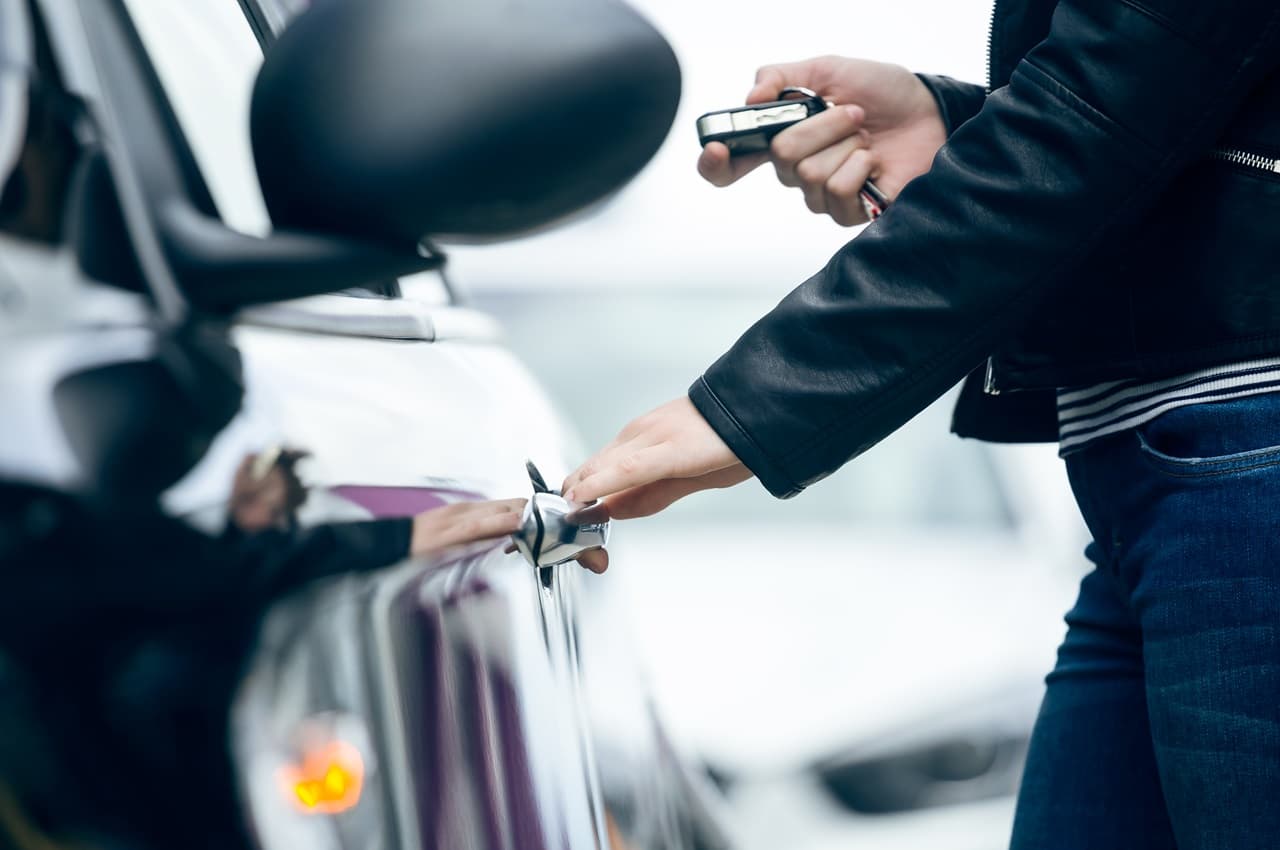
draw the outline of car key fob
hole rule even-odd
[[[604,548],[608,541],[611,521],[590,521],[590,506],[570,502],[548,487],[534,464],[530,461],[526,465],[534,491],[525,508],[519,529],[511,535],[516,547],[534,567],[551,567],[567,562],[592,549]]]
[[[707,113],[696,119],[700,143],[703,147],[712,142],[721,142],[727,146],[732,156],[767,150],[774,136],[785,129],[828,108],[829,104],[811,90],[799,87],[788,87],[779,92],[779,100]],[[859,192],[860,201],[869,219],[875,221],[889,205],[889,199],[869,179]]]
[[[776,101],[705,113],[696,120],[700,144],[704,146],[713,141],[721,142],[729,148],[731,155],[736,155],[767,150],[773,137],[782,130],[826,109],[828,104],[809,89],[794,87],[783,89]]]

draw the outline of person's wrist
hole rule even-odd
[[[930,74],[917,73],[913,75],[928,91],[940,116],[944,132],[948,136],[980,110],[985,98],[985,91],[981,86],[962,82],[945,76]]]
[[[912,81],[910,113],[914,121],[936,123],[940,135],[945,139],[947,132],[947,124],[942,105],[932,89],[925,82],[920,75],[914,73],[910,75]]]
[[[426,550],[430,544],[428,531],[426,527],[427,521],[423,515],[419,515],[412,518],[409,548],[409,555],[416,555]]]

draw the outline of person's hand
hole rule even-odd
[[[410,549],[411,556],[422,557],[434,555],[454,546],[505,537],[517,530],[527,500],[522,498],[480,502],[461,502],[427,511],[414,517]]]
[[[568,499],[581,502],[602,501],[603,509],[614,520],[654,515],[682,497],[701,490],[729,487],[753,476],[701,416],[686,396],[666,404],[628,424],[615,440],[590,459],[564,481],[562,490]]]
[[[869,177],[892,200],[910,180],[926,172],[947,134],[933,96],[914,74],[897,65],[833,56],[825,56],[796,63],[767,66],[757,72],[755,85],[746,97],[747,105],[775,100],[783,88],[797,86],[808,88],[836,105],[775,135],[769,152],[732,157],[723,143],[709,143],[698,160],[698,172],[715,186],[727,186],[768,160],[773,162],[780,183],[802,189],[808,209],[848,227],[868,220],[857,193]]]

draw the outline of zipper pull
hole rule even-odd
[[[997,386],[995,381],[994,360],[993,356],[987,359],[983,390],[986,395],[996,396],[1000,395],[1000,390]]]

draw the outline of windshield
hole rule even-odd
[[[772,307],[776,300],[756,293],[661,291],[636,292],[491,292],[477,298],[477,304],[503,318],[510,346],[540,378],[592,449],[607,444],[625,423],[623,416],[648,410],[680,394],[747,327]],[[795,499],[779,502],[756,484],[690,497],[663,514],[671,520],[766,523],[825,522],[907,526],[950,524],[1004,528],[1012,515],[987,449],[976,442],[958,440],[948,433],[949,399],[943,399],[864,456]]]

